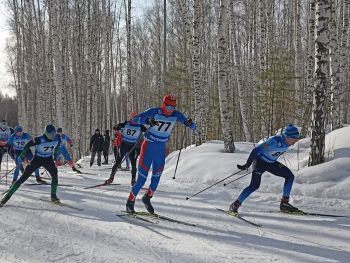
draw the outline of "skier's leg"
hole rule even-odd
[[[137,170],[136,165],[135,150],[134,150],[130,153],[129,158],[130,156],[131,168],[131,184],[134,185],[136,181],[136,174]]]
[[[5,204],[18,189],[22,183],[24,183],[30,176],[33,172],[41,166],[42,162],[42,158],[38,157],[36,157],[28,164],[19,180],[15,181],[17,182],[13,184],[7,193],[1,201],[2,204]]]
[[[129,200],[134,200],[141,189],[144,185],[146,181],[150,167],[152,163],[153,157],[152,144],[147,141],[145,141],[142,145],[140,159],[139,158],[138,170],[138,174],[136,183],[132,188],[132,190],[129,197]]]
[[[112,183],[116,172],[120,165],[125,155],[125,152],[126,154],[128,149],[123,143],[121,149],[121,150],[119,155],[118,155],[116,160],[112,168],[112,170],[109,179],[105,182],[108,183]]]
[[[158,155],[153,159],[152,168],[152,174],[151,183],[148,190],[147,195],[149,195],[151,197],[156,190],[158,186],[160,179],[161,176],[164,169],[166,152],[165,145],[167,144],[162,144],[164,145],[158,145],[160,146],[157,150],[155,154]]]
[[[45,162],[44,160],[43,166],[48,172],[51,176],[52,180],[51,181],[51,197],[56,197],[57,199],[56,192],[57,194],[58,178],[58,172],[57,167],[56,167],[52,158],[45,158]]]
[[[18,157],[20,157],[16,155],[15,157],[15,161],[16,167],[14,171],[13,182],[13,184],[16,180],[17,181],[19,175],[20,167],[21,163],[18,161]]]
[[[275,175],[281,177],[285,178],[285,180],[283,190],[283,198],[284,198],[288,199],[290,195],[292,188],[294,180],[294,176],[290,169],[284,165],[279,162],[275,162],[275,163],[269,165],[266,170]]]
[[[253,166],[253,170],[251,180],[250,185],[244,189],[240,195],[237,200],[240,203],[238,204],[242,204],[246,198],[260,187],[261,179],[262,174],[265,172],[264,163],[263,161],[257,160],[256,160]]]

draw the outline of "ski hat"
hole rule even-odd
[[[59,133],[63,132],[63,130],[60,126],[57,130],[57,133]]]
[[[164,115],[165,114],[167,116],[171,115],[174,111],[176,107],[176,102],[177,104],[176,97],[173,95],[169,94],[165,96],[162,101],[161,109]]]
[[[94,130],[96,131],[94,132],[99,132],[100,134],[100,129],[98,128]]]
[[[52,125],[50,124],[46,126],[44,132],[44,134],[48,139],[53,140],[55,138],[56,134],[56,128]]]
[[[14,130],[15,132],[16,133],[23,132],[23,128],[19,125],[17,125]]]
[[[299,139],[301,138],[301,136],[297,127],[291,124],[290,124],[284,128],[282,134],[286,137],[288,138]]]

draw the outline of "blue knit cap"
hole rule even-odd
[[[291,124],[289,124],[289,125],[285,127],[282,133],[285,137],[290,138],[298,139],[301,138],[298,128]]]
[[[17,125],[14,130],[15,130],[15,133],[22,132],[23,132],[23,128],[19,125]]]

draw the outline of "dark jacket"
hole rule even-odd
[[[110,139],[109,130],[106,130],[104,136],[103,152],[106,154],[108,154],[110,146]]]
[[[100,152],[104,149],[103,148],[104,140],[102,135],[100,134],[96,134],[96,133],[91,137],[90,144],[90,150]]]

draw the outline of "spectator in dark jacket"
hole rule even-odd
[[[103,150],[104,162],[101,164],[108,164],[108,158],[110,146],[110,137],[109,130],[105,130],[104,139]]]
[[[91,138],[90,143],[90,151],[92,152],[91,154],[90,167],[93,165],[96,153],[97,153],[98,158],[97,161],[98,166],[101,166],[101,156],[103,149],[104,140],[102,135],[100,134],[100,130],[96,128],[95,133]]]

